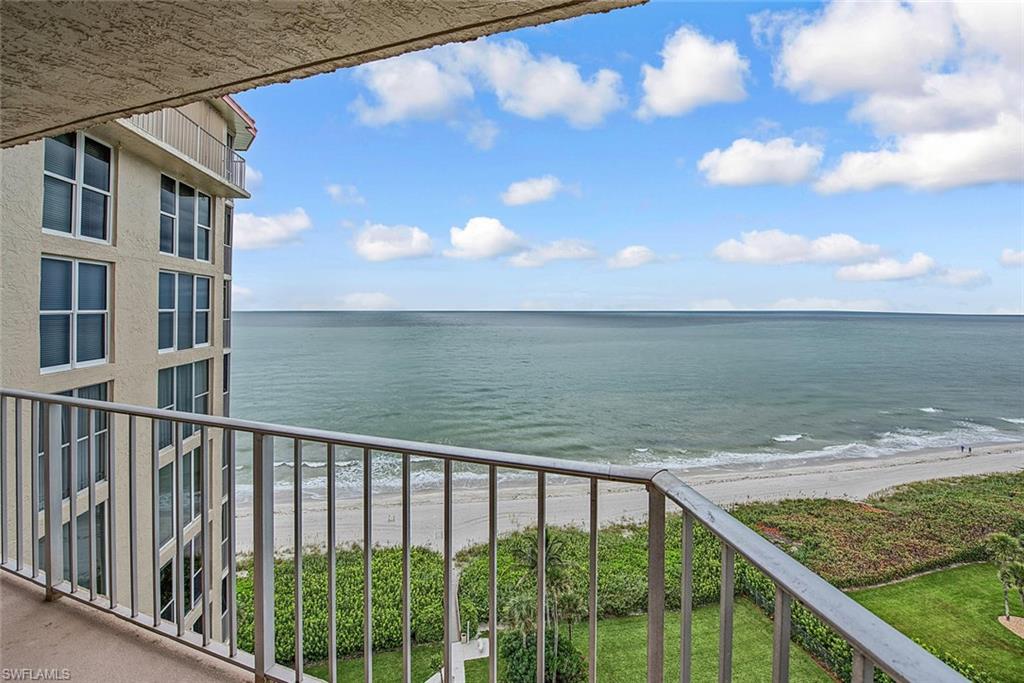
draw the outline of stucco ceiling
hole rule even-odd
[[[8,146],[134,113],[162,108],[328,71],[447,42],[466,40],[502,31],[642,3],[647,0],[273,0],[259,2],[175,0],[125,2],[4,0],[0,5],[0,146]]]

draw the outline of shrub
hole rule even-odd
[[[536,679],[537,664],[536,659],[536,633],[529,634],[524,638],[522,634],[506,632],[499,635],[499,655],[505,668],[505,680],[509,683],[534,683]],[[587,679],[586,663],[583,656],[563,632],[559,634],[557,661],[554,652],[554,632],[549,629],[545,635],[545,680],[557,683],[578,683]]]

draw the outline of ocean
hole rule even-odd
[[[233,330],[231,413],[236,417],[355,433],[564,458],[673,468],[762,466],[826,457],[878,457],[924,448],[1024,440],[1024,317],[853,313],[545,312],[237,312]],[[303,487],[324,488],[326,478],[324,448],[310,444],[303,452]],[[336,474],[340,494],[355,492],[361,484],[360,454],[341,451]],[[383,456],[375,459],[374,486],[386,491],[398,485],[398,460]],[[289,486],[293,476],[291,447],[276,448],[278,485]],[[414,485],[436,486],[441,470],[431,462],[416,462]],[[251,447],[243,438],[238,445],[239,484],[249,481]],[[484,479],[482,468],[457,468],[459,483]]]

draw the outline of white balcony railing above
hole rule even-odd
[[[238,188],[245,189],[245,161],[238,153],[219,140],[197,123],[177,109],[169,108],[147,113],[135,114],[123,120],[127,123],[166,144]]]
[[[274,575],[274,443],[284,441],[294,455],[295,509],[302,511],[301,456],[303,442],[326,446],[328,472],[334,472],[338,449],[358,449],[363,458],[363,525],[364,679],[372,681],[373,656],[371,610],[373,587],[369,580],[372,554],[373,459],[388,455],[402,458],[402,667],[404,683],[411,683],[411,515],[410,457],[432,458],[443,465],[443,559],[445,672],[451,671],[452,646],[458,639],[452,524],[457,504],[452,477],[454,464],[467,463],[488,467],[489,602],[489,681],[497,682],[497,468],[535,474],[537,483],[538,568],[537,629],[538,683],[543,683],[546,597],[545,562],[546,541],[545,492],[546,476],[571,477],[590,482],[589,623],[589,681],[596,682],[598,482],[620,482],[645,487],[648,497],[648,602],[647,681],[661,683],[664,678],[666,503],[682,512],[681,620],[680,667],[683,683],[688,683],[691,661],[694,527],[701,524],[721,541],[719,648],[719,682],[731,681],[735,562],[742,557],[775,584],[773,682],[787,681],[793,604],[798,602],[851,646],[850,677],[855,683],[871,683],[876,667],[898,681],[930,683],[963,683],[964,677],[667,471],[470,449],[193,414],[0,388],[0,467],[4,537],[0,541],[2,569],[45,586],[49,596],[66,595],[254,673],[256,681],[302,681],[310,678],[303,671],[302,562],[295,561],[294,634],[296,660],[286,665],[275,660]],[[158,538],[158,484],[139,472],[158,469],[160,423],[170,423],[177,472],[181,473],[183,424],[194,425],[205,451],[208,437],[220,435],[226,444],[230,513],[226,633],[223,642],[212,639],[208,615],[201,636],[184,628],[181,581],[175,582],[176,618],[160,619],[159,547],[143,549],[141,538]],[[87,591],[62,577],[62,412],[69,409],[71,426],[83,410],[90,425],[97,414],[106,414],[109,433],[105,455],[110,514],[106,517],[110,559],[106,595],[96,595],[94,575]],[[234,441],[237,435],[253,438],[254,607],[253,654],[239,650],[235,597]],[[336,482],[327,476],[328,681],[337,681],[335,586]],[[152,530],[141,535],[136,517],[141,492],[153,492]],[[294,554],[302,558],[302,514],[294,514]],[[116,519],[115,495],[129,499],[129,523]],[[201,484],[203,528],[208,529],[209,476]],[[181,496],[174,496],[175,538],[182,539]],[[23,438],[26,406],[40,429]],[[211,586],[204,574],[200,590],[203,606],[211,606]],[[139,584],[140,565],[155,578],[149,588]],[[44,454],[36,483],[35,452]],[[44,530],[41,545],[31,536],[30,529]],[[92,523],[87,534],[90,549],[96,548]],[[75,458],[70,458],[70,481],[75,481]],[[94,501],[93,476],[89,477],[89,502]],[[127,590],[116,589],[127,573]],[[114,547],[129,548],[127,560]],[[92,475],[92,445],[87,460]],[[204,557],[210,557],[209,533]]]

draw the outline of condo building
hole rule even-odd
[[[244,152],[257,133],[252,118],[228,96],[121,119],[1,150],[3,199],[0,209],[0,386],[213,415],[230,414],[232,226],[236,200],[246,198]],[[64,578],[94,596],[117,591],[120,602],[129,601],[127,581],[112,587],[107,570],[114,556],[125,567],[142,548],[156,548],[154,562],[138,562],[139,581],[159,591],[160,618],[183,628],[220,638],[226,613],[228,527],[227,438],[191,426],[160,423],[155,433],[141,420],[130,448],[128,429],[115,433],[105,412],[64,406],[62,420]],[[35,543],[19,540],[16,552],[35,568],[44,554],[43,420],[36,407],[25,404],[2,412],[37,455],[35,471],[20,473],[34,483],[21,494],[20,520],[4,519],[4,527],[31,528]],[[110,542],[111,514],[137,524],[139,548]],[[134,507],[109,484],[115,476],[126,482],[130,475],[154,485],[139,488]],[[158,458],[135,452],[134,442],[157,445]],[[210,590],[201,592],[205,571]],[[182,520],[172,518],[180,504]]]

